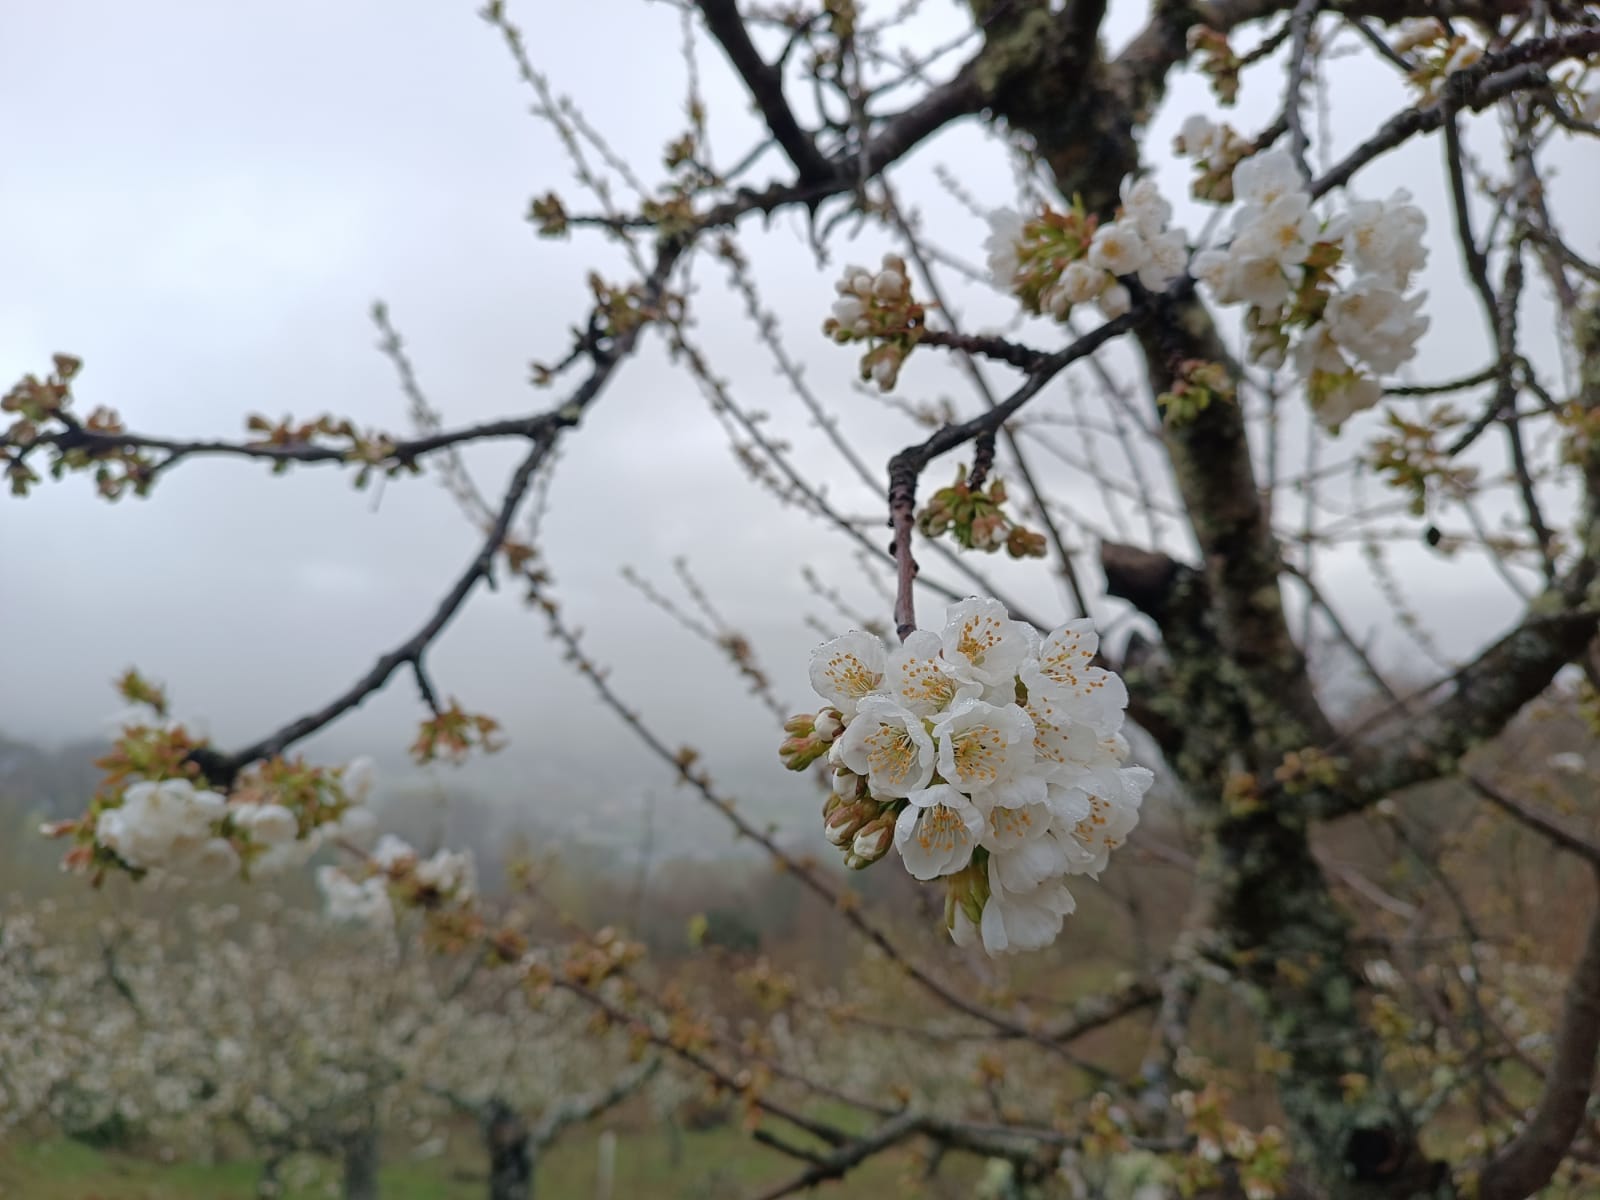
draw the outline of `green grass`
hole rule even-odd
[[[100,1150],[67,1139],[17,1140],[0,1144],[0,1200],[254,1200],[257,1163],[242,1160],[211,1166],[193,1163],[166,1164],[133,1154]],[[733,1200],[799,1173],[801,1165],[757,1144],[736,1128],[683,1134],[680,1159],[674,1164],[670,1137],[663,1131],[618,1132],[614,1196],[619,1200]],[[456,1138],[449,1155],[422,1161],[390,1160],[382,1175],[383,1200],[479,1200],[485,1194],[485,1163],[469,1138]],[[910,1158],[902,1154],[879,1158],[852,1172],[843,1183],[830,1186],[827,1194],[840,1200],[883,1200],[887,1197],[951,1197],[967,1195],[977,1167],[971,1160],[953,1161],[943,1173],[942,1186],[921,1186]],[[598,1131],[585,1131],[557,1145],[544,1160],[536,1183],[541,1196],[584,1200],[595,1195]],[[327,1190],[287,1192],[284,1200],[327,1200]]]

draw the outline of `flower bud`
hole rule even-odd
[[[834,771],[832,782],[832,791],[835,796],[847,799],[854,799],[858,794],[860,789],[861,777],[846,769],[841,768]]]
[[[970,864],[965,868],[946,877],[945,925],[953,933],[962,918],[972,926],[977,926],[981,921],[982,913],[989,896],[988,876],[986,867]]]
[[[1098,306],[1103,316],[1109,320],[1114,320],[1126,314],[1131,308],[1131,294],[1125,285],[1114,283],[1099,294]]]
[[[1084,303],[1093,300],[1111,281],[1104,271],[1099,270],[1082,260],[1077,260],[1068,264],[1062,273],[1058,288],[1064,301],[1063,310],[1073,304]]]
[[[294,840],[298,835],[298,821],[293,812],[280,804],[262,804],[241,806],[236,814],[236,820],[249,831],[254,841],[266,845],[280,844]]]
[[[850,326],[863,317],[865,310],[863,302],[858,298],[852,295],[842,297],[832,305],[832,315],[841,325]]]
[[[373,759],[367,756],[358,756],[346,765],[340,777],[344,793],[351,802],[362,805],[370,798],[376,783],[376,765]]]
[[[877,861],[886,854],[892,842],[895,820],[894,814],[889,812],[875,818],[858,831],[852,842],[845,864],[853,869],[860,869]]]
[[[803,770],[827,754],[832,742],[815,734],[814,720],[809,714],[789,718],[784,727],[793,734],[780,744],[779,755],[787,768],[796,771]]]
[[[825,707],[816,714],[813,729],[814,734],[817,738],[827,741],[832,741],[843,728],[842,716],[837,709],[830,707]]]
[[[842,846],[851,842],[877,811],[877,806],[869,801],[859,801],[842,804],[829,815],[825,823],[824,833],[828,841],[835,846]]]

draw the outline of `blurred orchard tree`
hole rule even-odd
[[[471,558],[405,638],[343,692],[246,746],[216,746],[170,718],[162,689],[130,671],[120,689],[145,715],[126,724],[84,815],[53,825],[75,870],[225,879],[292,865],[332,842],[348,857],[321,877],[336,915],[378,925],[418,908],[443,952],[485,956],[535,991],[562,990],[745,1102],[756,1137],[800,1166],[770,1197],[811,1188],[907,1144],[987,1155],[1012,1196],[1140,1188],[1205,1195],[1512,1198],[1596,1187],[1600,924],[1592,896],[1532,915],[1515,936],[1491,934],[1450,857],[1535,835],[1550,881],[1600,869],[1590,778],[1580,751],[1509,758],[1486,747],[1533,705],[1599,720],[1600,267],[1557,218],[1583,188],[1549,170],[1558,154],[1593,155],[1600,28],[1592,4],[1495,0],[1234,0],[1152,4],[1135,35],[1111,46],[1104,2],[973,1],[957,37],[934,37],[924,5],[699,3],[682,3],[683,127],[657,164],[627,163],[552,85],[506,4],[482,10],[568,155],[578,194],[540,194],[528,214],[542,236],[609,242],[614,273],[595,272],[565,349],[533,376],[555,399],[523,413],[457,428],[431,404],[385,309],[374,312],[414,424],[406,434],[368,431],[335,414],[249,419],[242,439],[168,439],[78,400],[80,362],[65,355],[9,392],[2,455],[14,495],[84,473],[108,500],[151,495],[169,473],[202,456],[348,469],[354,481],[436,474],[479,532]],[[585,654],[541,557],[536,533],[558,449],[613,392],[649,338],[698,382],[752,481],[840,531],[840,570],[814,582],[831,599],[856,568],[883,589],[883,611],[825,650],[813,675],[829,705],[786,724],[789,766],[824,760],[827,835],[860,868],[894,850],[946,900],[945,927],[995,953],[1051,943],[1073,903],[1065,878],[1097,873],[1135,821],[1150,773],[1125,765],[1124,707],[1147,758],[1180,792],[1179,846],[1150,840],[1127,886],[1159,856],[1190,871],[1183,929],[1137,978],[1044,1001],[1009,988],[947,943],[914,947],[837,878],[742,815],[688,749],[669,745]],[[400,677],[428,710],[412,745],[419,762],[496,747],[499,725],[442,693],[429,671],[429,648],[481,586],[516,579],[588,684],[674,773],[839,913],[916,1000],[901,1024],[862,1003],[851,1034],[995,1043],[973,1083],[909,1086],[783,1036],[732,1036],[688,989],[651,987],[637,947],[612,931],[537,945],[475,898],[470,862],[367,837],[365,768],[307,764],[294,748]],[[877,396],[912,424],[896,445],[854,434],[826,402],[847,380],[808,373],[757,289],[758,229],[791,213],[815,259],[822,334],[858,356],[858,408]],[[924,221],[908,164],[960,127],[997,141],[1015,170],[1016,208],[988,214],[987,271],[974,243]],[[1424,547],[1469,595],[1486,566],[1521,600],[1521,618],[1460,663],[1441,654],[1390,566],[1394,547]],[[774,431],[771,413],[717,373],[696,319],[698,291],[726,287],[833,459],[813,462]],[[1343,547],[1358,547],[1417,661],[1391,679],[1341,613]],[[784,715],[753,650],[686,573],[694,611],[635,583],[736,667],[758,700]],[[1351,141],[1329,130],[1351,59],[1400,81],[1406,100]],[[752,145],[713,147],[702,77],[735,76],[765,128]],[[1252,1050],[1223,1065],[1194,1051],[1191,1017],[1207,993],[1252,1029]],[[1146,1051],[1131,1069],[1097,1067],[1073,1046],[1096,1028],[1147,1018]],[[1002,550],[1060,578],[1060,603],[1037,613],[1008,596],[990,555]],[[1402,193],[1372,200],[1363,181],[1395,157],[1443,181],[1438,212]],[[1446,829],[1413,804],[1414,788],[1458,779],[1483,802]],[[877,495],[893,541],[839,506],[826,482],[842,466]],[[757,961],[740,979],[780,1013],[822,1000]],[[484,489],[462,451],[491,440],[522,447],[509,481]],[[1355,827],[1381,849],[1376,882],[1323,851]],[[1359,702],[1332,703],[1312,657],[1360,670]],[[1428,261],[1460,261],[1462,288],[1431,298],[1416,286]],[[837,266],[833,256],[857,234],[888,246],[878,267]],[[918,591],[958,603],[944,632],[918,631]],[[1178,158],[1190,166],[1189,196],[1164,196],[1148,172]],[[1210,84],[1206,102],[1173,114],[1168,89],[1185,72]],[[1005,333],[965,327],[959,313],[1004,298]],[[1418,348],[1442,344],[1450,372],[1415,378]],[[935,361],[959,370],[968,398],[940,396]],[[962,204],[972,181],[946,164],[940,186]],[[959,450],[965,462],[942,489],[926,473]],[[616,513],[651,502],[615,479]],[[709,522],[739,497],[706,497]]]

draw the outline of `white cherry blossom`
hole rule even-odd
[[[951,876],[947,884],[946,927],[958,945],[981,943],[990,955],[1039,948],[1055,938],[1074,901],[1064,882],[1071,876],[1097,874],[1134,826],[1152,773],[1126,765],[1130,746],[1121,735],[1127,692],[1117,676],[1095,665],[1099,636],[1090,620],[1069,621],[1046,636],[1010,618],[1003,604],[973,596],[949,608],[943,632],[915,631],[880,659],[859,643],[838,639],[817,652],[823,685],[854,708],[841,716],[830,707],[808,720],[832,740],[826,755],[834,792],[825,809],[825,833],[851,868],[867,867],[893,848],[910,874],[922,881]],[[379,845],[378,857],[402,861],[415,853],[402,842]],[[420,879],[430,871],[408,864]]]
[[[980,843],[987,849],[996,853],[1011,850],[1023,843],[1044,836],[1049,830],[1053,814],[1048,801],[1048,786],[1042,777],[1031,775],[998,784],[974,795],[974,800],[985,817],[986,827]]]
[[[1185,118],[1177,136],[1177,153],[1202,160],[1212,157],[1221,147],[1223,127],[1213,122],[1203,114],[1195,113]]]
[[[1140,283],[1149,290],[1162,291],[1186,271],[1188,263],[1187,240],[1185,232],[1181,229],[1173,229],[1153,235],[1146,240],[1147,258],[1137,273]]]
[[[1316,404],[1315,417],[1324,428],[1336,428],[1355,414],[1375,407],[1382,400],[1383,388],[1374,378],[1357,374],[1353,374],[1337,380],[1337,386],[1323,393]]]
[[[988,266],[995,285],[1007,293],[1013,289],[1019,270],[1017,250],[1023,234],[1024,218],[1014,210],[1006,208],[990,213],[988,219],[991,231],[985,242]]]
[[[225,798],[214,792],[197,790],[188,779],[141,781],[126,787],[119,807],[101,812],[96,821],[96,839],[133,867],[147,869],[178,868],[203,848],[227,809]]]
[[[1065,832],[1083,850],[1083,856],[1074,860],[1068,869],[1073,874],[1086,874],[1096,877],[1105,869],[1111,853],[1122,845],[1138,822],[1141,790],[1130,786],[1119,789],[1119,794],[1114,797],[1092,794],[1087,795],[1090,813]]]
[[[358,850],[365,850],[371,848],[377,836],[377,824],[375,815],[367,808],[353,807],[345,810],[335,822],[321,828],[325,838],[336,843],[344,843]]]
[[[1031,649],[1029,630],[1010,618],[1004,606],[995,600],[974,597],[962,601],[948,608],[941,640],[945,669],[959,681],[981,685],[987,694],[997,688],[1002,695]]]
[[[1075,900],[1060,879],[1049,879],[1030,889],[1015,892],[1005,888],[1000,878],[1000,868],[996,857],[991,857],[989,864],[990,895],[984,907],[980,927],[984,948],[991,956],[1040,949],[1050,944],[1060,932],[1065,916],[1075,911]]]
[[[454,852],[441,848],[434,855],[418,864],[415,869],[415,876],[418,882],[439,892],[461,899],[470,896],[475,887],[476,878],[473,860],[470,852]]]
[[[873,696],[863,701],[845,731],[836,743],[843,765],[856,774],[866,776],[872,793],[883,798],[899,798],[928,786],[935,768],[935,751],[933,742],[919,717],[888,697]]]
[[[1358,201],[1329,223],[1327,236],[1340,242],[1347,258],[1359,272],[1386,277],[1403,290],[1412,274],[1426,265],[1427,251],[1422,236],[1426,228],[1426,218],[1421,209],[1412,203],[1410,193],[1402,189],[1395,192],[1388,201]]]
[[[367,925],[380,928],[392,925],[394,915],[385,880],[382,876],[373,876],[358,882],[337,867],[329,865],[317,869],[316,882],[325,900],[327,916],[333,921]]]
[[[205,884],[219,883],[235,877],[239,872],[241,860],[232,843],[225,838],[215,837],[206,840],[191,853],[172,864],[173,873],[182,878]]]
[[[1102,316],[1109,320],[1114,320],[1125,315],[1131,310],[1132,298],[1129,289],[1120,283],[1112,283],[1103,290],[1096,299],[1096,305]]]
[[[343,769],[340,777],[343,789],[347,798],[356,804],[365,804],[370,798],[376,785],[376,765],[373,759],[367,756],[358,756],[350,761]]]
[[[955,872],[966,866],[984,830],[984,818],[970,798],[947,784],[940,784],[909,793],[907,807],[900,813],[895,826],[894,843],[908,871],[913,877],[924,881]]]
[[[1321,222],[1311,210],[1309,196],[1303,192],[1291,192],[1281,196],[1270,204],[1258,209],[1245,209],[1240,216],[1249,215],[1249,223],[1234,240],[1233,250],[1241,255],[1269,259],[1284,270],[1304,263],[1312,245],[1321,232]]]
[[[416,861],[418,854],[414,847],[403,839],[393,834],[384,834],[379,839],[369,856],[373,863],[386,871],[391,871],[410,861]]]
[[[1390,374],[1415,355],[1417,341],[1429,326],[1429,318],[1419,312],[1428,293],[1418,293],[1409,297],[1376,276],[1363,276],[1348,287],[1337,292],[1329,299],[1324,316],[1330,337],[1341,347],[1379,373]]]
[[[1127,217],[1132,220],[1137,231],[1147,242],[1162,233],[1171,217],[1172,211],[1171,205],[1162,197],[1154,181],[1148,177],[1136,179],[1130,176],[1122,181],[1119,190],[1120,198]]]
[[[847,717],[853,715],[860,700],[873,692],[883,680],[887,659],[885,648],[880,638],[862,631],[851,631],[818,647],[812,654],[810,665],[810,681],[816,693],[836,707]]]
[[[1286,148],[1274,148],[1241,161],[1234,169],[1232,179],[1235,199],[1245,205],[1266,208],[1281,197],[1302,190],[1304,185],[1293,158]]]
[[[1088,263],[1113,275],[1123,275],[1135,273],[1145,263],[1146,247],[1137,227],[1130,221],[1117,221],[1101,226],[1094,234],[1088,253]]]
[[[1089,302],[1095,298],[1110,282],[1106,273],[1082,260],[1074,260],[1065,268],[1057,285],[1058,293],[1067,305]]]
[[[1274,313],[1281,309],[1290,296],[1290,283],[1277,259],[1265,256],[1239,256],[1233,260],[1232,289],[1240,301]]]
[[[1111,734],[1121,727],[1128,700],[1126,687],[1118,675],[1092,664],[1098,650],[1098,635],[1091,620],[1081,619],[1068,622],[1041,641],[1036,662],[1026,663],[1018,675],[1032,698],[1036,691],[1055,702],[1050,720],[1059,726],[1061,716],[1088,726],[1101,734]]]
[[[919,629],[908,636],[902,644],[889,655],[883,686],[888,695],[912,713],[922,717],[932,716],[950,706],[959,696],[976,693],[980,687],[975,683],[963,683],[945,669],[942,654],[943,643],[938,634]]]
[[[1068,872],[1069,856],[1065,843],[1051,830],[1041,835],[1017,842],[1013,845],[1000,850],[991,849],[990,870],[1008,892],[1026,892]]]
[[[1034,773],[1050,781],[1075,778],[1100,754],[1100,738],[1092,727],[1072,722],[1062,702],[1042,689],[1031,689],[1024,708],[1034,727]]]
[[[996,705],[972,697],[958,702],[934,724],[939,772],[946,781],[968,792],[993,786],[1014,778],[1032,765],[1034,729],[1026,713],[1016,704]]]
[[[249,832],[253,840],[265,845],[276,845],[295,840],[299,831],[298,822],[292,811],[282,805],[269,803],[238,806],[234,812],[234,819]]]

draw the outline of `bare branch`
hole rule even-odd
[[[736,0],[696,0],[710,32],[724,50],[762,114],[771,133],[796,168],[800,181],[808,183],[825,179],[831,174],[831,165],[817,148],[813,139],[800,125],[787,101],[781,70],[767,63],[751,41],[745,19],[739,12]]]
[[[1583,1123],[1595,1076],[1596,1053],[1600,1046],[1600,910],[1591,920],[1582,956],[1570,975],[1560,1027],[1556,1035],[1550,1067],[1537,1108],[1525,1126],[1489,1160],[1479,1177],[1477,1193],[1481,1200],[1521,1200],[1536,1193],[1550,1181]]]

